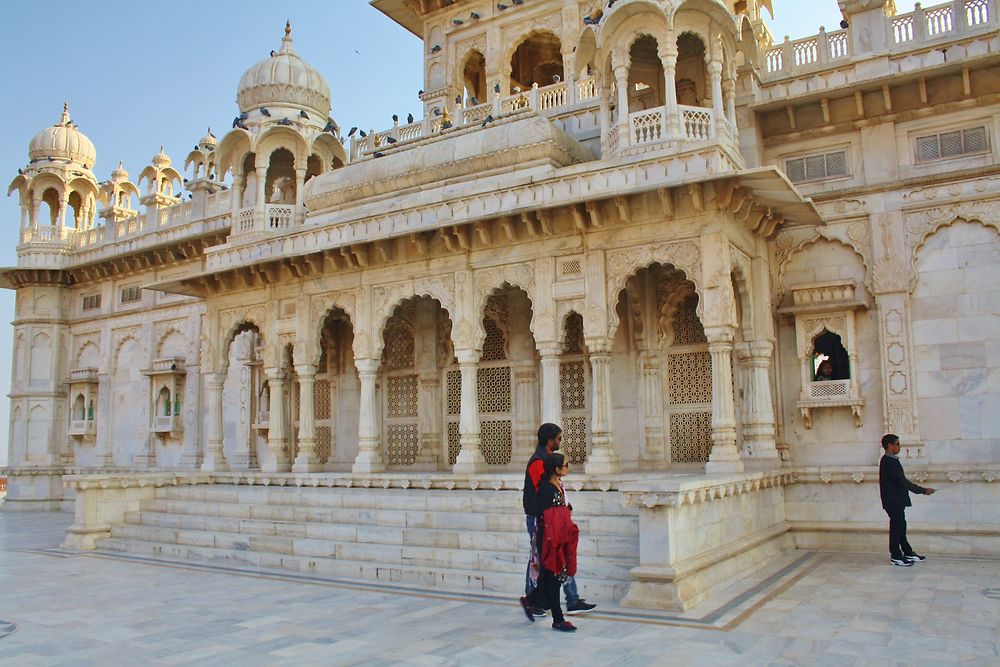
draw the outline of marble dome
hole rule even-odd
[[[291,26],[286,22],[285,33],[280,50],[249,68],[242,77],[237,92],[237,102],[241,112],[269,106],[289,106],[314,111],[324,118],[329,115],[331,105],[329,87],[318,71],[306,62],[292,50]]]
[[[76,128],[75,124],[71,120],[67,104],[64,108],[60,122],[41,131],[32,138],[29,144],[29,156],[31,160],[41,160],[54,158],[68,160],[80,163],[88,168],[92,168],[96,160],[96,149],[90,139]]]

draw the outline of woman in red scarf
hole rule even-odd
[[[579,531],[571,519],[560,479],[569,473],[569,465],[563,454],[555,452],[544,457],[544,475],[539,484],[536,498],[538,511],[535,544],[540,562],[540,571],[537,585],[530,596],[520,597],[520,603],[529,621],[535,622],[531,607],[550,608],[553,616],[552,629],[572,633],[577,628],[564,618],[559,599],[560,586],[568,577],[576,574],[576,551]]]

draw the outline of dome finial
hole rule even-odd
[[[64,106],[61,118],[60,125],[66,126],[70,124],[71,120],[69,110],[68,102],[64,100]]]
[[[282,44],[280,52],[285,53],[292,51],[291,44],[292,44],[291,29],[290,20],[286,20],[286,23],[284,31],[284,36],[282,40]]]

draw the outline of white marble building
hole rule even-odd
[[[761,19],[771,0],[533,0],[526,2],[375,0],[372,5],[425,41],[424,115],[383,130],[345,131],[330,117],[331,93],[323,77],[293,50],[290,27],[274,55],[252,66],[238,83],[238,116],[224,137],[204,136],[178,170],[161,150],[133,183],[121,164],[105,182],[94,175],[96,149],[65,112],[30,141],[28,166],[9,185],[22,210],[18,266],[2,270],[3,285],[17,291],[7,500],[3,509],[61,506],[76,497],[78,545],[90,546],[124,510],[162,484],[247,484],[264,478],[285,485],[516,489],[540,421],[561,422],[582,493],[617,491],[639,512],[639,560],[625,604],[685,606],[792,547],[882,550],[884,520],[873,485],[883,432],[900,434],[910,476],[953,486],[912,513],[938,552],[992,556],[1000,551],[1000,316],[1000,147],[1000,44],[996,0],[958,0],[899,14],[892,0],[840,0],[843,28],[776,44]],[[99,512],[101,490],[125,494]]]

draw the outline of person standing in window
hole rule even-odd
[[[833,366],[829,359],[822,361],[815,375],[815,381],[826,381],[834,379],[833,375],[834,373]]]

